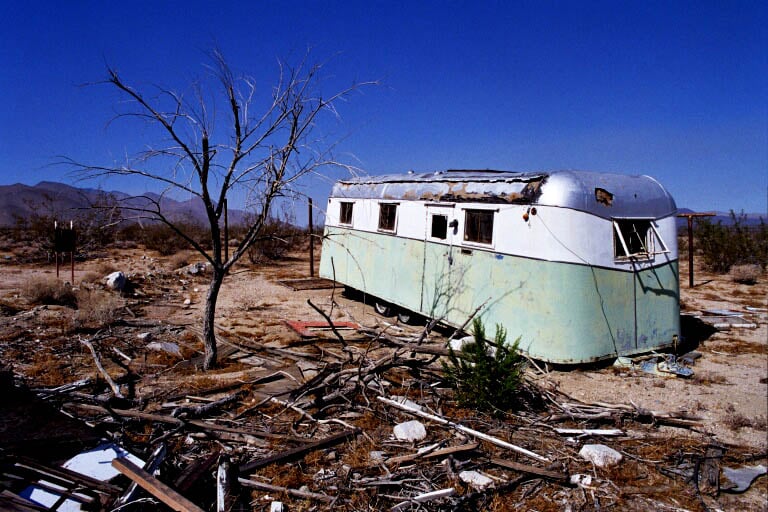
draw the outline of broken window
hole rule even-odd
[[[465,213],[464,241],[486,244],[492,244],[494,210],[479,210],[467,209]]]
[[[354,203],[350,202],[340,202],[340,216],[339,220],[340,224],[351,225],[352,223],[352,219],[353,207]]]
[[[378,229],[384,231],[389,231],[394,232],[396,228],[396,221],[397,203],[381,203],[380,206]]]
[[[669,252],[666,245],[657,229],[656,229],[651,220],[645,219],[613,219],[614,235],[614,255],[616,259],[626,259],[630,258],[643,259],[647,259],[656,254]],[[658,242],[660,250],[656,251],[656,240]]]
[[[431,237],[434,238],[444,240],[447,238],[447,229],[448,223],[446,215],[432,215],[431,233]]]

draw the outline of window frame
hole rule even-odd
[[[377,231],[381,232],[390,233],[396,233],[397,229],[397,223],[398,217],[397,212],[399,203],[395,202],[379,202],[379,216],[377,226]],[[383,216],[385,208],[391,207],[395,210],[394,211],[391,228],[382,226],[382,221],[384,218]]]
[[[656,255],[666,254],[671,252],[656,226],[653,218],[612,218],[613,244],[613,252],[614,260],[618,262],[635,260],[638,261],[646,261],[653,260]],[[639,235],[635,225],[640,222],[647,223],[644,240],[638,240],[642,249],[641,251],[630,252],[630,246],[635,245],[631,243],[629,245],[624,235],[629,222],[629,227],[635,228],[633,231]],[[656,250],[657,242],[661,250]],[[619,249],[623,250],[623,254],[619,254]]]
[[[483,247],[493,247],[494,243],[494,238],[495,214],[499,211],[498,209],[476,208],[464,208],[463,243],[469,245],[475,245]],[[474,240],[469,239],[468,229],[470,225],[470,216],[475,214],[486,215],[490,214],[490,229],[489,238],[487,242],[480,239]]]
[[[354,202],[352,201],[340,201],[339,212],[339,224],[346,226],[353,226]],[[348,221],[345,221],[345,209],[347,206],[349,210],[348,213]]]

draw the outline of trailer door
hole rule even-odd
[[[427,204],[424,240],[424,252],[421,285],[421,313],[431,318],[445,318],[449,313],[451,293],[455,286],[453,269],[455,244],[458,240],[458,222],[456,214],[455,204]]]

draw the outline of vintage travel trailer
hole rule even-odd
[[[349,179],[336,183],[328,202],[320,275],[369,295],[382,313],[390,307],[409,314],[413,312],[458,327],[477,310],[491,333],[495,324],[503,324],[511,340],[520,336],[520,349],[533,358],[554,363],[576,364],[644,352],[670,346],[680,333],[678,261],[674,199],[653,177],[571,171],[522,173],[501,171],[448,171],[425,174],[412,173]]]

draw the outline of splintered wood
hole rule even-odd
[[[132,484],[122,487],[41,465],[0,452],[3,476],[15,481],[49,480],[81,494],[92,509],[152,510],[160,503],[174,510],[267,510],[270,506],[287,510],[561,510],[569,506],[573,510],[703,510],[716,502],[720,466],[766,458],[731,446],[713,450],[710,438],[696,431],[702,419],[687,413],[644,409],[634,404],[585,403],[566,395],[531,372],[525,379],[526,392],[533,396],[521,410],[491,416],[458,406],[443,379],[442,359],[448,338],[425,330],[403,330],[396,326],[359,327],[357,322],[329,324],[330,316],[325,313],[326,325],[314,322],[293,323],[300,335],[313,339],[296,341],[300,348],[257,343],[234,332],[218,331],[223,363],[218,373],[194,373],[195,357],[156,368],[146,364],[146,356],[129,345],[111,346],[105,333],[83,341],[100,376],[35,391],[38,397],[68,414],[90,423],[148,462],[144,469],[118,458],[111,462]],[[578,455],[584,444],[605,444],[624,459],[618,465],[602,468]],[[21,495],[22,489],[8,487],[0,495],[0,508],[12,510],[48,510]],[[334,338],[314,338],[317,328],[333,330]],[[122,372],[104,363],[114,353]]]

